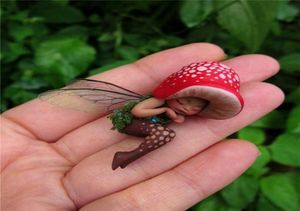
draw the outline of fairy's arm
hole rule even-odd
[[[143,101],[137,104],[131,111],[132,114],[137,117],[149,117],[165,113],[174,121],[180,123],[184,121],[184,120],[183,116],[181,116],[175,113],[171,108],[167,107],[161,107],[165,102],[166,101],[155,98],[150,98],[148,99]]]
[[[165,101],[155,98],[149,98],[137,104],[131,111],[132,114],[137,117],[148,117],[158,115],[163,113],[166,112],[167,108],[165,107],[159,107],[163,105]]]

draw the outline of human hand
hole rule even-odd
[[[245,101],[245,106],[242,112],[233,118],[225,120],[217,120],[205,119],[197,117],[187,118],[184,124],[171,124],[170,127],[176,131],[177,136],[171,143],[147,155],[131,164],[125,169],[111,170],[111,163],[115,152],[131,150],[140,143],[140,139],[135,137],[127,136],[111,130],[111,122],[105,117],[90,115],[54,106],[38,100],[34,100],[5,112],[2,118],[2,192],[2,208],[7,211],[16,210],[145,210],[185,210],[230,183],[251,165],[258,155],[256,147],[251,143],[239,140],[220,141],[229,135],[251,123],[277,107],[283,100],[283,93],[273,85],[260,82],[275,74],[279,68],[278,63],[270,57],[261,55],[244,55],[223,62],[237,71],[241,79],[241,93]],[[218,60],[224,59],[224,53],[219,47],[205,43],[188,45],[160,52],[144,58],[134,64],[126,65],[93,77],[94,79],[108,81],[143,94],[148,94],[157,84],[171,73],[178,70],[184,65],[194,62]]]

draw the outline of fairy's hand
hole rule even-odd
[[[176,118],[172,120],[176,123],[183,123],[185,120],[185,116],[178,114],[177,114]]]
[[[176,119],[177,115],[175,111],[168,107],[164,107],[165,112],[168,117],[173,120],[174,119]]]
[[[262,55],[244,55],[222,62],[237,71],[241,80],[241,93],[244,98],[245,104],[243,111],[233,118],[226,120],[213,120],[194,117],[186,120],[184,124],[171,124],[170,128],[176,131],[176,137],[172,142],[160,149],[147,154],[144,159],[137,160],[124,169],[111,170],[111,163],[115,152],[131,150],[141,142],[137,137],[130,137],[111,130],[111,122],[103,115],[90,115],[57,107],[38,100],[34,100],[5,112],[2,116],[1,138],[2,156],[1,168],[2,184],[2,208],[7,211],[18,210],[129,210],[185,210],[227,185],[245,171],[258,156],[258,152],[255,146],[249,142],[238,140],[219,141],[256,120],[277,107],[283,101],[283,94],[278,88],[270,84],[261,82],[276,73],[279,68],[278,63],[272,58]],[[196,61],[216,61],[224,59],[224,54],[221,48],[214,45],[205,43],[197,43],[167,50],[145,57],[134,64],[126,65],[93,77],[93,79],[111,82],[143,94],[150,93],[154,86],[166,77],[183,66]]]
[[[183,123],[185,121],[185,117],[182,115],[176,113],[175,111],[168,107],[166,107],[164,108],[167,115],[170,119],[176,123]]]

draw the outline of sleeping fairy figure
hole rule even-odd
[[[44,93],[39,96],[40,99],[56,105],[88,112],[104,113],[108,113],[108,117],[112,122],[112,129],[116,130],[122,133],[138,137],[143,137],[141,144],[130,151],[120,151],[115,153],[114,158],[112,155],[112,169],[124,168],[129,164],[141,157],[159,148],[172,141],[176,136],[176,132],[167,126],[170,122],[183,123],[188,116],[196,115],[204,118],[221,119],[225,119],[230,118],[238,114],[243,109],[243,101],[242,97],[239,93],[240,83],[239,76],[229,67],[218,62],[200,62],[198,63],[193,63],[172,74],[159,84],[149,96],[144,96],[132,91],[114,84],[107,82],[89,79],[81,79],[59,90],[52,90]]]

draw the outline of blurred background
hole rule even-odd
[[[269,1],[230,0],[174,1],[84,1],[56,0],[30,1],[2,0],[1,5],[1,110],[3,111],[32,99],[45,90],[61,87],[75,78],[87,77],[136,60],[149,54],[169,48],[193,42],[211,42],[223,47],[230,58],[241,54],[258,53],[270,55],[279,60],[281,67],[280,73],[268,81],[283,89],[287,97],[284,103],[277,109],[251,125],[237,132],[233,136],[256,143],[262,154],[250,169],[230,185],[189,210],[218,211],[233,211],[246,210],[269,211],[299,211],[300,195],[300,57],[300,1],[275,0]]]

